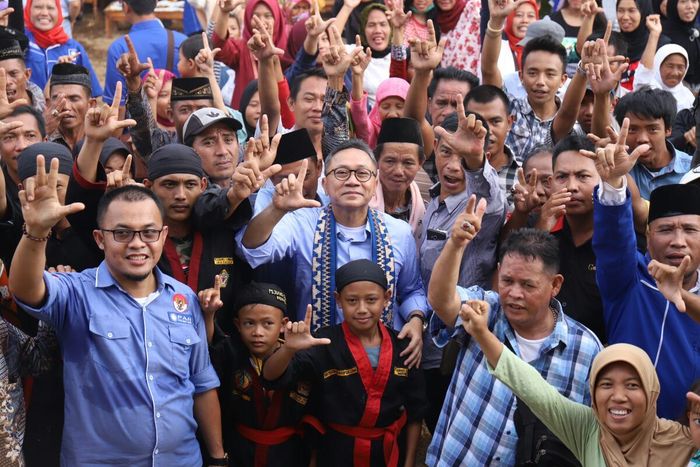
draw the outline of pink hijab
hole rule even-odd
[[[378,135],[381,127],[381,121],[379,113],[379,108],[383,100],[389,97],[398,97],[405,100],[409,89],[409,83],[402,78],[390,77],[379,84],[376,93],[376,97],[375,104],[369,114],[369,119],[373,126],[375,136]]]

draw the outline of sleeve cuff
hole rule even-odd
[[[625,203],[627,195],[627,182],[626,177],[623,177],[623,182],[622,187],[618,189],[613,187],[604,181],[601,181],[598,192],[598,198],[601,205],[608,206],[619,206]]]
[[[97,190],[104,191],[106,186],[106,182],[91,182],[85,179],[81,174],[77,166],[77,162],[75,162],[73,166],[73,178],[80,187],[87,190]]]
[[[213,367],[210,363],[208,366],[198,373],[190,377],[190,381],[194,384],[195,388],[194,392],[197,394],[205,392],[220,386],[220,381]]]

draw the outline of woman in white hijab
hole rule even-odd
[[[649,39],[635,74],[634,91],[645,85],[655,88],[667,90],[673,94],[677,103],[677,111],[693,107],[694,95],[683,83],[689,66],[687,51],[682,46],[675,44],[667,44],[656,50],[659,36],[661,32],[661,25],[657,15],[650,15],[647,19],[647,27],[650,31]]]

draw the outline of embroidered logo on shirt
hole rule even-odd
[[[173,303],[174,309],[178,312],[182,313],[186,311],[188,306],[187,299],[183,294],[174,294],[173,301]]]
[[[214,260],[214,264],[217,265],[233,265],[235,260],[231,257],[215,257]]]
[[[404,377],[408,377],[408,369],[404,367],[394,367],[394,371],[393,372],[395,376]]]
[[[325,371],[323,375],[324,379],[327,379],[334,376],[339,376],[343,377],[352,375],[357,373],[358,372],[357,367],[352,367],[354,368],[346,369],[347,370],[332,369]]]

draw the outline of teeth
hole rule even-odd
[[[622,416],[627,415],[629,412],[629,410],[613,409],[610,410],[610,411],[613,415]]]

